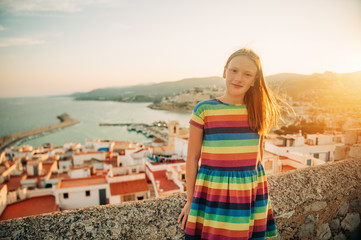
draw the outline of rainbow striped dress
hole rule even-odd
[[[224,103],[217,99],[201,101],[194,109],[189,123],[204,130],[201,158],[201,165],[198,171],[191,207],[185,231],[185,239],[213,239],[230,240],[264,239],[278,236],[271,204],[268,198],[267,180],[263,166],[257,159],[260,135],[249,127],[247,109],[245,104],[230,104]]]

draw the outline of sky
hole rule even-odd
[[[361,0],[181,0],[0,0],[0,97],[23,97],[56,95],[90,91],[94,89],[181,80],[185,78],[217,76],[222,76],[224,64],[231,53],[240,48],[251,48],[260,56],[265,76],[286,72],[303,74],[322,73],[326,71],[341,73],[361,71]]]

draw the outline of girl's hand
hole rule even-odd
[[[182,219],[182,224],[181,229],[183,230],[185,229],[185,225],[187,221],[190,210],[191,204],[191,202],[187,202],[184,207],[178,218],[178,223],[180,223],[181,219]],[[183,217],[183,220],[182,218]]]

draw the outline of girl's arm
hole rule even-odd
[[[186,165],[186,173],[187,195],[187,202],[192,202],[196,178],[198,170],[198,164],[200,157],[203,138],[203,129],[201,129],[192,125],[190,125],[189,136]]]
[[[260,138],[260,153],[259,151],[260,155],[260,162],[263,163],[263,159],[264,149],[263,145],[264,141],[264,135],[261,135]]]
[[[193,196],[194,192],[196,178],[198,171],[198,163],[200,158],[203,138],[203,129],[196,127],[191,124],[190,126],[189,133],[188,147],[187,151],[186,170],[187,197],[187,201],[183,209],[178,218],[178,223],[182,221],[181,229],[185,229],[185,225],[189,214]]]

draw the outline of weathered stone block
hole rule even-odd
[[[308,215],[305,219],[304,223],[301,225],[299,233],[299,237],[301,238],[309,236],[314,234],[313,233],[315,228],[315,219],[313,215]]]
[[[316,211],[318,211],[325,208],[327,205],[328,204],[324,201],[318,201],[316,202],[315,202],[309,205],[304,207],[305,212]]]
[[[333,219],[330,223],[329,225],[330,227],[333,231],[337,231],[340,227],[340,220],[338,219]]]
[[[287,212],[277,216],[277,217],[274,218],[287,218],[287,219],[291,217],[294,213],[296,211],[292,210],[294,211]]]
[[[342,233],[340,233],[334,237],[334,240],[346,240],[347,239],[345,235]]]
[[[331,238],[332,236],[331,231],[329,227],[328,223],[324,223],[326,224],[322,224],[320,228],[317,231],[317,239],[322,240],[327,240]]]
[[[353,199],[355,200],[351,201],[351,204],[350,204],[352,208],[361,209],[361,199]]]
[[[338,215],[341,216],[345,216],[348,210],[349,206],[349,202],[347,201],[343,203],[340,208],[338,212]]]
[[[360,215],[357,213],[348,213],[341,223],[341,226],[342,228],[351,232],[355,231],[360,223]]]

